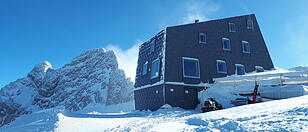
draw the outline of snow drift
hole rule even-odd
[[[23,115],[16,120],[11,125],[0,128],[0,131],[21,131],[25,130],[30,131],[52,131],[65,132],[70,131],[77,132],[100,131],[164,131],[168,132],[177,131],[256,131],[308,131],[308,96],[302,96],[293,98],[273,101],[236,107],[222,110],[205,113],[201,113],[195,110],[184,110],[180,108],[158,109],[160,110],[152,112],[148,111],[139,111],[111,113],[100,113],[98,112],[86,113],[58,111],[54,108],[36,112],[27,115]],[[119,105],[119,104],[114,107],[121,107],[130,105],[131,104]]]
[[[59,108],[71,111],[76,111],[85,109],[88,106],[94,106],[103,108],[105,106],[133,101],[133,84],[125,75],[123,70],[118,69],[118,65],[114,51],[106,51],[103,49],[94,49],[92,50],[88,50],[76,57],[68,64],[59,69],[53,69],[51,64],[46,61],[37,64],[27,76],[10,83],[0,90],[0,126],[9,123],[17,117],[23,114],[33,113],[33,112],[49,108],[59,107]]]

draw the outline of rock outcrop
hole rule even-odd
[[[38,110],[56,107],[60,107],[66,110],[77,111],[82,109],[92,103],[103,105],[109,105],[127,102],[133,100],[133,84],[125,75],[124,71],[118,68],[116,57],[113,51],[107,51],[103,49],[92,49],[94,50],[89,50],[76,57],[68,64],[59,69],[53,69],[50,63],[46,61],[37,64],[27,76],[27,77],[19,79],[7,85],[0,90],[0,126],[9,123],[21,114],[27,114]]]

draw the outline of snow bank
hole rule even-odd
[[[303,85],[285,85],[285,86],[267,87],[260,87],[260,88],[259,92],[261,97],[269,98],[274,99],[284,99],[294,97],[302,96],[307,94],[308,92],[307,86]]]
[[[201,114],[192,115],[186,120],[188,124],[191,124],[191,127],[184,130],[213,131],[217,130],[228,131],[232,130],[241,131],[308,131],[308,104],[307,102],[308,96],[302,96],[300,97],[287,99],[248,105],[236,107],[219,111],[217,111]]]
[[[97,117],[104,117],[104,115],[108,115],[108,117],[114,115],[119,117],[126,112],[130,112],[134,110],[134,101],[129,102],[125,103],[106,106],[104,105],[95,105],[91,104],[84,109],[79,111],[73,112],[67,111],[60,107],[42,110],[37,111],[30,114],[26,114],[19,117],[14,121],[7,125],[0,127],[0,131],[2,132],[25,131],[25,130],[30,131],[75,131],[73,132],[82,131],[92,131],[96,130],[105,129],[112,126],[116,126],[122,123],[129,120],[124,117],[120,118],[124,120],[115,120],[111,118],[106,122],[100,122],[100,119],[97,119]],[[79,124],[83,126],[83,128],[77,127]],[[89,125],[85,124],[89,123]]]
[[[135,102],[133,101],[128,102],[119,104],[115,104],[106,106],[107,105],[93,104],[89,104],[88,106],[81,110],[75,112],[78,113],[94,113],[92,112],[97,113],[111,113],[126,112],[130,112],[134,110],[135,110]]]
[[[205,113],[200,113],[193,110],[184,110],[180,108],[164,109],[160,109],[154,112],[150,112],[146,111],[138,112],[119,113],[109,114],[81,115],[59,115],[59,121],[56,123],[57,125],[56,131],[77,131],[75,132],[84,131],[164,131],[168,132],[177,131],[308,131],[308,95],[299,97],[256,104],[248,105],[227,109]]]
[[[2,127],[0,127],[0,131],[3,132],[13,132],[28,131],[32,132],[37,131],[53,131],[55,128],[55,124],[58,120],[57,115],[59,112],[64,112],[60,109],[56,108],[51,108],[53,109],[48,109],[42,110],[28,114],[21,115],[20,117],[16,118],[16,120]]]
[[[162,109],[171,109],[173,107],[171,105],[167,104],[164,105],[159,108]]]
[[[215,83],[207,85],[210,87],[206,91],[202,91],[198,93],[198,97],[200,102],[204,102],[206,100],[211,97],[216,99],[221,105],[222,103],[223,108],[230,108],[235,106],[230,102],[239,98],[246,98],[246,96],[241,96],[241,94],[252,94],[256,83],[259,85],[258,93],[261,95],[259,96],[274,99],[282,99],[294,97],[302,96],[307,94],[308,73],[301,71],[294,71],[296,70],[291,71],[280,69],[276,69],[278,70],[274,70],[257,73],[253,72],[248,74],[239,76],[240,75],[233,75],[222,78],[218,78],[214,79]],[[200,103],[197,109],[203,106],[203,103]]]

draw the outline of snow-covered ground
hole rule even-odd
[[[308,96],[303,96],[294,98],[262,103],[236,107],[219,111],[204,113],[199,113],[193,110],[184,110],[179,108],[163,109],[153,112],[137,112],[113,114],[78,115],[72,115],[58,114],[59,120],[57,123],[56,131],[103,131],[101,130],[110,131],[185,131],[205,131],[224,130],[231,131],[229,130],[244,131],[256,131],[260,130],[271,131],[308,131]]]
[[[0,129],[0,131],[55,131],[66,132],[71,131],[78,132],[101,131],[184,131],[210,131],[223,130],[248,131],[308,131],[308,95],[294,98],[273,101],[236,107],[228,109],[205,113],[200,113],[194,110],[184,110],[180,108],[162,109],[154,112],[146,111],[138,111],[114,113],[103,113],[95,112],[82,114],[80,113],[67,113],[63,111],[58,111],[54,109],[44,110],[31,114],[21,116],[11,124]]]
[[[134,101],[125,103],[106,106],[102,105],[89,106],[82,110],[74,112],[69,112],[60,107],[42,110],[28,114],[23,115],[19,117],[14,121],[7,125],[0,127],[0,132],[4,131],[11,132],[30,131],[28,132],[37,131],[51,131],[58,130],[57,128],[59,127],[64,128],[60,130],[62,130],[67,132],[68,130],[72,131],[73,130],[79,131],[94,130],[89,127],[85,127],[79,130],[75,129],[78,124],[81,124],[81,126],[95,125],[95,122],[100,125],[103,125],[95,119],[103,114],[108,115],[112,113],[117,113],[121,117],[121,113],[134,111]],[[114,119],[110,118],[108,122],[104,122],[104,126],[108,126],[115,123],[110,121]],[[67,120],[70,116],[75,117],[71,120]],[[61,124],[64,120],[67,124]],[[81,120],[83,119],[91,119],[89,120]],[[69,127],[71,129],[65,129]],[[62,118],[67,117],[68,118]]]

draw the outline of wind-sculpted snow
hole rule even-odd
[[[56,131],[64,132],[67,131],[166,131],[170,132],[175,131],[238,131],[308,131],[308,103],[306,102],[308,96],[299,97],[256,104],[248,105],[222,110],[205,113],[201,113],[194,110],[184,110],[180,108],[160,109],[154,112],[144,111],[126,113],[102,114],[98,113],[94,114],[70,114],[64,113],[58,114],[59,121],[56,124]]]
[[[180,108],[176,108],[160,109],[154,112],[148,111],[138,111],[110,113],[105,113],[93,112],[89,113],[77,111],[78,112],[70,112],[61,110],[54,108],[39,111],[31,113],[32,114],[23,115],[9,125],[0,128],[0,131],[21,131],[25,130],[30,131],[52,131],[65,132],[70,131],[77,132],[100,131],[166,131],[170,132],[175,131],[242,131],[308,131],[308,96],[301,96],[301,97],[279,100],[242,106],[205,113],[201,113],[196,110],[184,110]],[[109,112],[116,112],[116,109],[123,108],[132,105],[133,102],[106,106],[103,108],[110,110]]]
[[[21,114],[28,113],[43,109],[57,107],[61,107],[66,110],[75,111],[83,109],[90,104],[104,105],[108,105],[121,103],[131,101],[133,100],[133,84],[125,75],[123,70],[118,69],[118,65],[115,54],[111,51],[106,51],[103,49],[92,49],[94,50],[89,50],[76,57],[68,64],[59,69],[53,69],[50,63],[46,61],[37,64],[27,76],[9,84],[2,88],[0,92],[0,126],[8,123]]]

